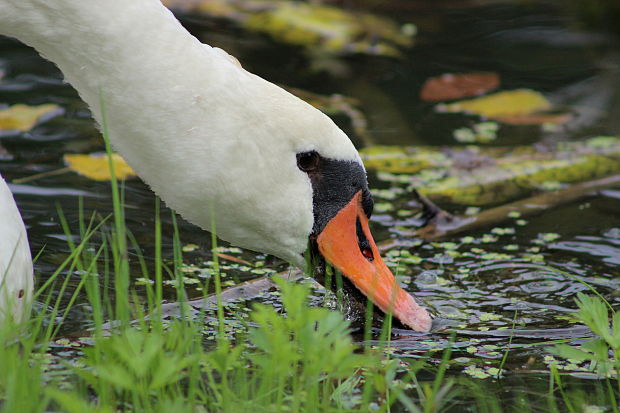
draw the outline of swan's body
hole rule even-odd
[[[12,194],[0,175],[0,302],[0,326],[8,319],[18,322],[27,317],[33,288],[33,269],[26,231],[19,212],[13,198]]]
[[[236,245],[276,255],[296,265],[302,264],[309,236],[317,236],[331,218],[359,192],[364,192],[366,217],[370,200],[364,170],[359,155],[348,137],[324,114],[280,88],[242,69],[236,60],[221,50],[201,43],[187,32],[167,9],[157,0],[0,0],[0,33],[18,38],[58,65],[65,76],[89,105],[95,118],[102,124],[104,111],[112,145],[165,202],[190,221],[208,230],[213,226],[210,214],[214,215],[218,236]],[[329,171],[301,170],[299,156],[315,152]],[[429,329],[429,316],[420,308],[419,321],[404,322],[417,329]],[[322,179],[328,175],[334,178],[332,187],[326,187]],[[372,292],[362,291],[373,299]]]

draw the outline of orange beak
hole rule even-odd
[[[429,313],[417,303],[411,295],[401,288],[392,273],[382,260],[369,229],[367,217],[362,207],[360,190],[352,199],[335,217],[331,219],[317,238],[318,248],[323,257],[345,276],[367,297],[385,313],[394,315],[400,322],[416,331],[429,331],[431,327],[431,319]]]

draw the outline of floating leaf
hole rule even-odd
[[[436,148],[424,147],[381,146],[370,146],[359,150],[366,168],[382,171],[397,173],[415,173],[428,168],[445,167],[449,166],[451,163],[449,156]]]
[[[482,122],[474,125],[472,129],[467,127],[459,128],[453,131],[453,137],[460,142],[489,142],[495,140],[497,137],[497,133],[499,126],[496,122]]]
[[[16,104],[4,109],[0,109],[0,131],[16,130],[24,132],[30,130],[39,122],[62,113],[62,109],[58,105],[52,104],[46,104],[35,106],[29,106],[21,104]]]
[[[231,255],[222,253],[217,253],[218,257],[227,260],[241,264],[249,267],[253,267],[254,265],[248,261]]]
[[[424,101],[433,102],[458,99],[466,97],[476,96],[499,88],[500,80],[497,74],[489,72],[480,72],[478,73],[454,74],[444,74],[440,76],[427,79],[422,88],[420,94],[420,98]]]
[[[551,105],[547,99],[540,93],[529,89],[520,89],[516,90],[501,92],[469,100],[465,100],[450,104],[442,104],[437,106],[437,110],[441,112],[452,112],[450,113],[463,112],[483,116],[488,118],[497,119],[505,117],[523,116],[550,109]]]
[[[100,181],[111,180],[111,174],[107,154],[103,153],[97,153],[93,154],[68,154],[64,155],[64,160],[68,167],[79,174],[93,180]],[[116,178],[122,180],[136,176],[135,172],[125,161],[120,155],[114,153],[112,156]]]
[[[182,252],[191,252],[196,250],[199,249],[199,246],[195,244],[190,244],[187,244],[182,247]]]

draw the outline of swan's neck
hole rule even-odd
[[[217,83],[218,69],[222,64],[218,50],[202,44],[185,30],[169,11],[156,0],[59,0],[51,2],[46,0],[0,0],[0,28],[2,32],[16,37],[56,64],[85,101],[100,124],[102,115],[101,102],[105,105],[107,122],[110,126],[112,143],[150,184],[163,181],[158,175],[163,165],[149,167],[149,162],[167,160],[172,140],[182,139],[178,130],[190,130],[200,114],[192,113],[192,103],[200,99],[197,89],[204,93],[204,83]],[[196,65],[210,76],[197,79]],[[179,102],[184,102],[188,107],[179,108]]]

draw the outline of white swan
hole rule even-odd
[[[224,51],[201,43],[186,31],[170,12],[157,0],[0,0],[0,33],[18,38],[58,66],[101,124],[104,103],[111,142],[146,183],[170,206],[191,222],[209,231],[213,212],[218,236],[236,245],[275,255],[300,266],[310,238],[323,256],[344,274],[383,311],[392,311],[399,320],[415,330],[430,330],[431,318],[397,283],[379,255],[367,225],[372,203],[361,158],[348,137],[324,114],[275,85],[242,69],[238,62]]]
[[[28,316],[28,311],[33,289],[33,269],[26,231],[23,222],[12,195],[1,175],[0,176],[0,313],[0,327],[9,319],[15,322],[20,322]]]

